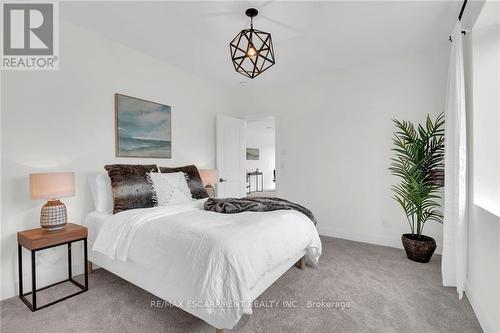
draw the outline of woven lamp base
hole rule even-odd
[[[40,223],[42,228],[44,228],[49,231],[53,231],[61,229],[67,224],[67,213],[66,206],[59,200],[49,200],[41,209]]]

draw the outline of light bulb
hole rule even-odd
[[[248,50],[246,55],[251,58],[255,57],[257,54],[257,53],[256,49],[252,46],[250,46]]]

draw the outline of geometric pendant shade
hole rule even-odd
[[[253,19],[258,13],[257,9],[251,8],[244,13],[251,18],[251,28],[243,30],[230,42],[230,49],[231,57],[234,67],[237,72],[250,78],[254,78],[275,64],[274,48],[272,42],[271,34],[259,30],[253,29]]]

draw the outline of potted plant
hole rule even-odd
[[[400,204],[404,211],[412,233],[403,234],[401,239],[407,255],[408,259],[418,262],[428,263],[436,247],[435,239],[422,234],[426,222],[431,220],[441,223],[443,222],[443,215],[440,209],[441,188],[444,184],[444,115],[440,114],[433,122],[428,114],[425,126],[419,124],[417,128],[409,121],[393,120],[397,129],[393,139],[394,146],[392,149],[395,153],[389,169],[392,174],[400,178],[400,183],[391,187],[394,193],[394,199]]]

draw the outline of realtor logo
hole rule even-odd
[[[58,18],[57,3],[4,3],[2,6],[2,16],[3,20],[2,29],[2,43],[3,49],[1,63],[1,69],[6,70],[51,70],[58,69],[58,41],[56,33],[58,29]]]

